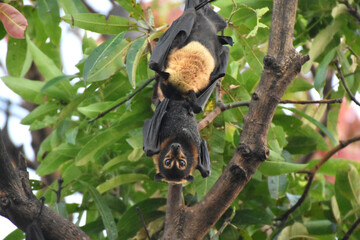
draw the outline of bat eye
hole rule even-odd
[[[168,167],[171,165],[171,160],[170,159],[166,159],[164,162],[164,165]]]
[[[185,160],[179,160],[177,164],[177,167],[181,170],[185,170],[186,166],[187,165]]]
[[[181,167],[185,167],[186,164],[184,160],[180,160],[179,163],[180,168]]]

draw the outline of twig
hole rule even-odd
[[[91,123],[104,116],[108,113],[112,111],[129,100],[133,97],[144,88],[151,82],[156,79],[154,75],[153,77],[149,79],[141,86],[137,89],[130,95],[125,99],[119,103],[107,110],[99,114],[98,115],[98,116],[88,121],[88,123]]]
[[[145,222],[141,211],[139,207],[136,207],[136,210],[139,216],[141,222],[143,226],[147,236],[149,240],[151,240],[151,238],[147,229],[146,223]]]
[[[357,9],[356,5],[355,7],[352,7],[350,3],[346,0],[347,1],[340,1],[340,3],[344,4],[348,8],[348,12],[352,15],[359,21],[360,21],[360,15],[357,10]]]
[[[211,112],[203,119],[198,123],[198,129],[201,130],[207,126],[219,115],[226,110],[227,110],[238,107],[245,106],[249,106],[250,102],[251,101],[239,101],[241,102],[227,103],[218,102],[216,108]],[[301,100],[297,101],[293,100],[281,100],[280,103],[283,104],[322,104],[341,103],[343,99],[325,99],[323,100]]]
[[[52,191],[56,193],[56,203],[60,203],[61,198],[61,194],[62,188],[63,190],[62,184],[64,180],[60,177],[58,180],[58,188],[59,189],[55,190]]]
[[[280,221],[280,224],[286,221],[290,214],[294,212],[304,201],[310,189],[314,176],[315,175],[311,172],[307,172],[309,177],[308,182],[303,193],[299,199],[296,203],[295,205],[294,205],[288,210],[283,214],[275,219],[275,221]]]
[[[216,239],[222,234],[225,229],[229,224],[232,225],[231,222],[233,219],[236,213],[234,207],[233,210],[232,215],[225,219],[225,220],[223,224],[219,230],[217,232],[211,239],[212,240]]]
[[[341,69],[339,65],[339,63],[337,59],[336,60],[335,58],[334,63],[338,71],[339,76],[342,83],[345,89],[352,101],[353,101],[358,105],[360,106],[360,102],[358,102],[354,96],[350,91],[346,83],[343,75],[342,74]]]
[[[279,217],[275,218],[275,220],[283,222],[287,220],[288,216],[296,210],[304,201],[309,191],[311,185],[315,176],[315,175],[320,167],[325,163],[336,153],[350,144],[357,141],[360,141],[360,136],[359,136],[352,138],[345,141],[340,141],[340,143],[335,147],[328,152],[313,168],[313,169],[308,172],[309,176],[308,182],[302,195],[296,204]]]
[[[340,98],[338,99],[333,99],[315,100],[301,100],[297,101],[291,100],[281,100],[280,103],[285,104],[291,104],[289,103],[296,104],[325,104],[338,103],[342,103],[342,99]]]
[[[355,222],[346,233],[342,239],[342,240],[346,240],[350,238],[348,237],[350,237],[352,233],[360,223],[360,216]]]

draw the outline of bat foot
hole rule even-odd
[[[190,104],[193,106],[191,106],[194,114],[195,112],[196,114],[201,112],[202,110],[202,108],[196,104],[192,103],[194,104]]]
[[[202,111],[202,107],[197,104],[196,101],[197,97],[195,92],[192,90],[188,92],[186,99],[188,102],[194,113],[196,113],[196,114],[201,112]]]

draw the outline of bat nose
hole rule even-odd
[[[173,149],[179,150],[180,148],[180,144],[178,143],[173,143],[172,146]]]
[[[171,146],[172,149],[174,153],[174,155],[177,155],[179,151],[181,146],[180,145],[179,143],[173,143]]]

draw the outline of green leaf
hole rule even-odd
[[[1,77],[2,81],[4,82],[6,86],[26,100],[33,103],[39,104],[43,103],[43,99],[42,95],[39,94],[41,88],[43,84],[43,82],[25,79],[24,78],[6,77]]]
[[[103,112],[108,109],[109,109],[115,105],[117,104],[113,102],[98,102],[84,107],[78,107],[78,111],[80,112],[89,118],[93,118],[97,116],[99,113]]]
[[[25,233],[19,229],[17,229],[15,230],[6,236],[3,240],[21,240],[25,238]]]
[[[321,90],[324,86],[325,84],[325,80],[329,65],[332,61],[334,58],[337,51],[337,48],[334,48],[325,55],[325,56],[318,67],[316,72],[314,84],[315,89],[321,94]]]
[[[9,36],[8,49],[6,57],[6,66],[9,73],[9,75],[16,77],[22,77],[26,74],[29,69],[31,65],[32,60],[30,52],[28,48],[27,49],[27,44],[25,39],[17,39],[10,37]]]
[[[78,127],[74,127],[76,128],[73,128],[67,131],[65,135],[66,139],[66,142],[72,144],[74,144],[75,146],[76,142],[76,137],[78,133],[79,128]]]
[[[352,193],[356,203],[358,204],[356,205],[360,205],[360,180],[359,173],[355,167],[351,164],[350,163],[349,168],[350,168],[348,174],[348,180],[351,190]]]
[[[56,67],[56,65],[53,60],[46,55],[32,42],[28,36],[26,38],[27,44],[34,61],[40,72],[43,75],[46,80],[49,80],[61,75],[63,75],[61,70]]]
[[[303,91],[307,91],[313,88],[313,85],[306,80],[298,77],[294,79],[286,90],[286,93],[291,93]]]
[[[283,175],[273,176],[269,176],[268,179],[268,186],[270,195],[272,199],[276,199],[276,200],[284,196],[287,189],[289,183],[285,174],[281,174]]]
[[[254,225],[261,226],[265,224],[271,224],[272,220],[271,216],[270,216],[266,213],[264,209],[258,208],[254,208],[256,209],[244,209],[237,211],[235,216],[233,219],[232,223],[238,225],[245,225],[249,226],[250,225]]]
[[[123,174],[116,176],[113,178],[106,180],[107,181],[97,186],[96,188],[100,193],[101,194],[123,184],[136,182],[144,180],[149,180],[149,176],[142,174],[137,174],[133,173],[135,174]]]
[[[164,213],[157,210],[166,204],[166,199],[162,198],[150,198],[136,204],[130,208],[122,215],[117,224],[117,228],[121,235],[122,239],[128,239],[132,237],[143,227],[139,219],[136,209],[137,207],[141,210],[145,223],[149,223],[154,220],[165,215]]]
[[[332,196],[331,199],[331,209],[334,217],[336,221],[340,226],[341,224],[341,215],[337,201],[335,196]]]
[[[117,0],[117,1],[120,5],[121,6],[128,12],[130,16],[138,19],[144,17],[144,13],[140,4],[138,4],[136,0]]]
[[[58,169],[61,165],[67,161],[72,159],[76,156],[80,149],[78,146],[66,143],[63,143],[54,149],[49,153],[48,153],[39,166],[36,171],[38,175],[43,176],[52,173]]]
[[[331,132],[321,123],[316,120],[310,116],[294,108],[285,108],[303,117],[312,123],[320,129],[329,139],[332,146],[334,147],[337,143]]]
[[[323,53],[326,47],[332,40],[335,34],[337,33],[341,26],[341,22],[337,20],[335,20],[329,25],[324,29],[317,34],[311,46],[309,53],[310,60],[302,66],[303,72],[307,73],[315,60],[319,56]]]
[[[88,10],[81,0],[58,0],[58,1],[61,5],[67,15],[75,14],[80,13],[87,13],[88,11]]]
[[[332,222],[326,219],[322,220],[314,220],[305,222],[304,224],[306,227],[309,233],[313,235],[323,235],[328,234],[335,233],[337,228],[335,223]]]
[[[324,163],[318,171],[320,173],[332,176],[336,176],[338,170],[341,169],[346,169],[349,164],[353,165],[360,173],[360,162],[344,159],[340,159],[330,158],[329,160]],[[308,169],[312,169],[319,161],[319,159],[315,159],[308,163],[306,168]]]
[[[289,173],[296,172],[303,169],[307,167],[307,164],[299,164],[284,162],[278,162],[268,161],[264,161],[260,166],[258,169],[260,172],[267,176],[274,176]]]
[[[38,8],[39,18],[43,25],[46,33],[50,38],[50,41],[54,43],[57,47],[60,43],[61,29],[59,26],[60,21],[59,8],[57,1],[49,0],[39,0],[38,3]]]
[[[309,234],[306,227],[302,223],[296,222],[293,225],[285,227],[281,232],[277,238],[279,240],[299,239],[302,239],[307,238],[307,237]]]
[[[42,120],[45,116],[50,115],[55,115],[59,107],[57,103],[52,102],[48,102],[37,107],[32,111],[25,117],[21,120],[21,124],[27,125],[31,125],[34,121],[38,120]]]
[[[120,155],[110,160],[103,166],[102,170],[105,171],[106,171],[112,167],[122,162],[125,162],[127,160],[127,156],[128,154],[126,153],[121,155]]]
[[[134,89],[136,86],[136,78],[135,80],[136,74],[136,70],[139,63],[140,58],[144,51],[148,43],[147,42],[145,37],[143,37],[135,40],[129,49],[126,59],[126,69],[128,73],[129,80]]]
[[[351,163],[344,167],[346,168],[338,168],[336,175],[335,188],[335,194],[338,205],[342,216],[344,216],[350,211],[354,208],[351,203],[355,201],[355,199],[350,181],[349,183],[349,174],[351,170],[350,167]]]
[[[45,91],[50,87],[54,85],[56,85],[62,82],[65,82],[70,80],[78,76],[74,75],[66,75],[64,76],[59,76],[52,79],[46,82],[42,88],[41,87],[41,92],[44,92]]]
[[[135,127],[138,124],[133,122],[132,123],[128,123],[125,128],[123,125],[119,125],[111,127],[103,131],[96,135],[90,140],[85,145],[78,154],[76,158],[76,164],[79,166],[85,165],[87,163],[95,159],[95,154],[101,150],[105,148],[110,144],[115,142],[121,138],[126,134],[128,133],[128,131]]]
[[[121,17],[113,15],[110,15],[108,19],[102,14],[90,13],[76,13],[71,15],[66,14],[63,18],[64,21],[70,24],[74,27],[78,27],[87,30],[103,34],[118,34],[127,31],[132,30],[136,30],[136,24],[132,21],[126,18]]]
[[[95,91],[99,84],[94,83],[96,84],[91,84],[84,92],[82,95],[79,95],[74,98],[69,104],[67,104],[65,108],[63,108],[59,115],[59,116],[54,126],[55,128],[61,124],[74,110],[75,112],[76,107],[83,101],[91,94]]]
[[[127,42],[123,41],[124,33],[120,33],[102,44],[93,51],[88,58],[85,63],[84,68],[84,80],[90,82],[96,81],[100,81],[106,79],[112,75],[117,71],[123,66],[121,58],[124,54],[127,49]]]
[[[110,209],[106,204],[102,197],[99,193],[94,187],[87,183],[82,181],[80,181],[81,184],[87,189],[88,189],[90,194],[94,200],[96,206],[100,214],[105,228],[107,233],[107,237],[111,240],[115,239],[114,240],[118,238],[118,234],[115,223],[114,218]]]
[[[283,147],[287,144],[286,135],[282,127],[280,126],[276,126],[272,125],[269,130],[267,138],[268,140],[268,145],[270,149],[277,152],[281,154]]]

